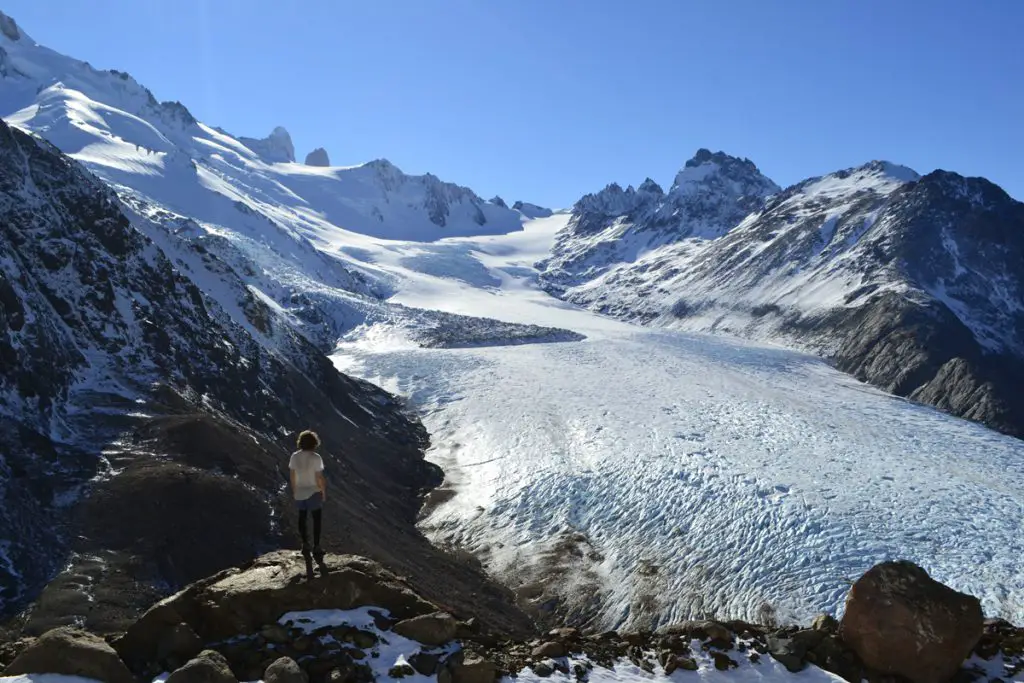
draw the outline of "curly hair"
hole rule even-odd
[[[319,436],[314,432],[310,430],[305,430],[298,435],[297,445],[300,450],[314,450],[320,446],[321,442]]]

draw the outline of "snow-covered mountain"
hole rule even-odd
[[[24,604],[59,568],[74,575],[101,553],[105,576],[113,575],[124,542],[144,570],[138,584],[172,586],[229,559],[244,559],[253,547],[276,546],[275,509],[282,481],[277,473],[282,426],[314,422],[336,443],[376,452],[374,467],[396,467],[385,486],[353,493],[353,498],[421,486],[436,475],[417,452],[424,435],[390,396],[373,386],[339,374],[319,349],[292,328],[283,314],[247,288],[230,266],[194,244],[195,257],[219,272],[223,299],[233,301],[230,313],[202,291],[161,247],[132,225],[113,192],[49,144],[0,123],[0,358],[0,419],[3,454],[0,464],[0,615]],[[187,495],[197,511],[214,499],[221,524],[236,525],[233,537],[208,548],[193,534],[185,548],[173,548],[177,536],[194,522],[192,508],[150,511],[134,497],[152,495],[169,503],[174,494],[166,486],[182,476],[196,480]],[[198,457],[193,437],[208,448],[219,438],[226,438],[208,459]],[[404,515],[413,515],[416,504],[408,501]],[[251,463],[262,461],[265,468],[256,474]],[[111,524],[128,510],[131,517]]]
[[[515,202],[512,208],[530,219],[545,218],[549,217],[553,214],[553,210],[545,207],[519,200]]]
[[[1014,434],[1024,434],[1024,405],[1014,388],[1024,377],[1024,207],[987,180],[938,171],[921,177],[912,170],[882,161],[808,180],[782,191],[762,176],[750,162],[702,150],[684,167],[667,195],[649,180],[635,190],[612,186],[578,201],[566,229],[558,236],[552,257],[543,263],[542,281],[548,290],[575,303],[627,319],[694,330],[723,332],[786,343],[817,352],[863,380]]]
[[[300,166],[284,128],[261,140],[242,140],[200,123],[179,103],[163,103],[123,72],[102,71],[36,44],[10,18],[0,14],[0,256],[0,513],[0,616],[36,599],[33,623],[115,620],[184,582],[291,541],[283,468],[292,431],[313,423],[326,441],[325,458],[340,476],[334,515],[360,521],[344,542],[420,577],[459,570],[412,528],[423,488],[437,483],[438,470],[421,459],[426,433],[386,391],[339,373],[324,354],[341,334],[370,320],[418,320],[423,344],[450,345],[497,333],[484,321],[414,312],[382,301],[392,290],[388,275],[362,256],[359,244],[397,234],[421,242],[455,234],[521,230],[521,214],[483,202],[469,190],[426,176],[407,176],[385,160],[350,168]],[[552,331],[505,325],[501,335],[533,338]],[[479,574],[466,573],[466,594],[488,588]]]
[[[678,173],[668,193],[648,177],[637,189],[611,184],[599,193],[585,195],[573,208],[573,218],[557,239],[551,258],[542,265],[545,285],[555,292],[591,281],[619,264],[633,262],[651,250],[690,238],[707,240],[723,235],[779,188],[759,172],[752,162],[701,149]]]

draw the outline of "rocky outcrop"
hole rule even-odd
[[[323,147],[318,147],[308,153],[305,159],[305,165],[309,166],[324,167],[330,167],[330,161],[327,151]]]
[[[272,624],[285,612],[315,609],[348,609],[370,605],[387,609],[395,618],[406,619],[436,612],[438,608],[416,594],[410,587],[378,564],[361,557],[328,555],[325,561],[331,573],[313,582],[305,581],[305,565],[300,555],[293,551],[279,551],[261,557],[243,570],[232,569],[192,585],[175,595],[162,601],[147,612],[114,642],[114,646],[124,660],[137,670],[158,659],[160,641],[168,629],[185,623],[206,643],[257,632],[263,625]]]
[[[237,139],[245,145],[263,160],[269,163],[286,163],[295,162],[295,155],[294,146],[288,131],[282,127],[278,126],[267,137],[262,139],[245,137],[241,137]]]
[[[880,673],[901,675],[914,683],[943,683],[951,679],[980,640],[983,632],[983,617],[979,601],[975,598],[955,591],[934,580],[921,568],[908,561],[878,564],[858,580],[850,591],[840,629],[841,638],[853,648],[867,667]]]
[[[4,13],[0,12],[0,32],[9,39],[13,41],[17,41],[21,39],[22,35],[15,20]]]
[[[48,632],[39,638],[19,655],[3,671],[4,676],[53,673],[82,677],[108,683],[135,683],[134,677],[113,649],[102,639],[89,633],[72,628],[61,628]]]
[[[514,202],[513,210],[518,211],[528,218],[534,219],[539,218],[544,218],[552,216],[554,212],[551,209],[527,202],[519,201]]]

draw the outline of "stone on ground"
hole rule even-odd
[[[399,621],[391,630],[400,635],[427,645],[438,646],[455,639],[458,629],[458,623],[455,618],[444,612],[435,612]]]
[[[60,627],[44,634],[17,656],[3,672],[5,676],[48,673],[82,677],[110,683],[135,683],[134,677],[111,646],[95,635],[70,627]]]
[[[983,625],[983,614],[977,598],[956,591],[932,579],[923,569],[907,560],[877,564],[855,583],[847,599],[845,612],[840,627],[840,636],[857,654],[868,668],[882,674],[903,676],[914,683],[944,683],[953,677],[981,638]]]
[[[182,667],[171,673],[164,683],[238,683],[226,660],[220,653],[210,650],[205,650]]]
[[[282,657],[270,665],[267,669],[263,677],[263,683],[308,683],[308,676],[299,666],[295,661],[288,657]]]

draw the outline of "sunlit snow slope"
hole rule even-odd
[[[537,605],[607,626],[656,624],[696,615],[763,619],[773,616],[807,618],[820,611],[838,612],[850,581],[875,562],[900,557],[918,561],[941,580],[983,598],[986,613],[1024,619],[1024,542],[1020,529],[1024,506],[1024,443],[872,389],[806,355],[709,337],[640,329],[569,307],[538,292],[529,266],[567,218],[558,214],[509,237],[451,240],[432,245],[432,258],[450,268],[451,278],[404,272],[392,252],[379,255],[404,280],[397,298],[415,305],[572,328],[588,336],[584,342],[459,350],[421,350],[382,326],[360,331],[337,349],[338,365],[409,396],[421,409],[434,441],[430,457],[444,468],[454,497],[440,496],[422,524],[435,538],[473,551]]]

